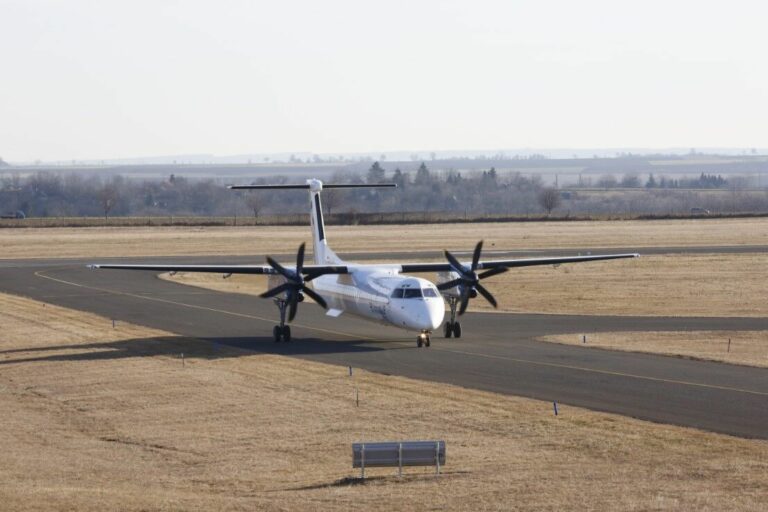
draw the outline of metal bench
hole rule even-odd
[[[352,467],[361,469],[361,478],[365,479],[365,467],[398,467],[398,475],[402,477],[402,467],[407,466],[435,466],[436,474],[440,474],[440,467],[445,465],[446,453],[446,446],[445,441],[405,441],[401,442],[388,442],[354,443],[352,447]]]

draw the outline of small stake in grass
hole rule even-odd
[[[114,330],[115,326],[115,321],[116,320],[112,319],[112,327]]]
[[[352,376],[353,375],[353,371],[352,366],[349,366],[348,369],[349,372],[349,376]]]
[[[182,365],[185,366],[185,362],[184,353],[181,353],[181,355]]]
[[[587,335],[583,335],[583,344],[586,344],[587,337],[585,336]]]
[[[558,410],[557,403],[555,400],[553,403],[554,413],[555,416],[559,415],[558,414]]]
[[[355,388],[356,396],[356,407],[359,407],[359,389],[357,388]]]
[[[730,352],[731,340],[731,338],[729,338],[728,341],[727,352]]]

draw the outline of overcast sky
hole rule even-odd
[[[767,1],[476,1],[170,1],[0,0],[0,156],[11,161],[130,157],[198,153],[222,155],[292,151],[327,153],[420,149],[425,150],[573,147],[765,147],[768,128]]]

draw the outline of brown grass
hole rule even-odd
[[[471,251],[478,239],[486,239],[486,251],[519,249],[628,247],[639,249],[655,246],[768,245],[768,219],[696,219],[691,220],[458,224],[387,226],[328,226],[328,233],[331,244],[340,253],[365,251],[376,252],[443,249]],[[302,241],[310,242],[309,227],[293,226],[272,227],[133,227],[0,229],[1,258],[122,257],[165,255],[239,255],[294,252]]]
[[[564,265],[557,267],[536,267],[516,269],[488,281],[487,286],[500,302],[500,311],[607,315],[684,316],[732,316],[761,317],[765,315],[768,293],[763,281],[754,277],[763,274],[768,266],[768,254],[756,253],[741,254],[659,255],[645,256],[637,259]],[[190,274],[177,274],[173,277],[163,276],[176,282],[224,291],[257,294],[265,290],[266,280],[257,276],[234,275],[225,280],[220,275]],[[471,302],[471,309],[489,311],[493,309],[485,301],[479,299]],[[435,274],[423,274],[426,279],[435,279]]]
[[[682,332],[628,332],[588,333],[546,336],[540,340],[558,343],[636,352],[654,353],[762,367],[768,367],[768,331],[684,331]],[[586,344],[583,338],[586,334]]]
[[[350,379],[345,368],[275,356],[259,355],[172,336],[162,332],[119,323],[114,330],[107,319],[0,294],[0,414],[3,420],[0,436],[0,508],[8,510],[350,510],[510,510],[762,510],[768,486],[768,443],[660,425],[563,406],[556,418],[549,403],[358,371]],[[401,481],[391,469],[370,470],[371,479],[364,485],[350,485],[350,443],[361,440],[436,438],[447,440],[448,458],[445,475],[435,479],[428,469],[410,469]],[[353,405],[355,388],[360,391],[360,408]]]

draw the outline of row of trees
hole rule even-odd
[[[657,177],[651,172],[644,184],[637,174],[631,173],[618,178],[614,175],[610,174],[603,175],[593,183],[591,178],[580,177],[575,188],[591,188],[595,187],[604,189],[615,188],[639,188],[654,189],[658,188],[667,189],[727,189],[729,185],[729,180],[719,175],[701,173],[698,177],[671,178],[664,176]]]
[[[454,171],[434,173],[423,162],[416,171],[387,170],[378,162],[374,162],[366,173],[338,172],[329,181],[341,183],[370,183],[395,182],[398,189],[329,189],[322,194],[326,213],[359,212],[458,212],[473,216],[496,214],[511,215],[549,214],[554,211],[577,215],[601,214],[686,213],[692,208],[703,208],[715,212],[768,211],[768,196],[763,192],[742,192],[732,188],[716,193],[683,190],[660,185],[663,181],[650,176],[647,184],[629,187],[639,190],[607,194],[575,190],[567,192],[546,186],[538,176],[525,176],[519,173],[502,175],[493,168],[467,175]],[[115,177],[104,179],[94,176],[40,172],[26,177],[11,174],[0,178],[0,214],[22,210],[26,215],[39,217],[192,215],[197,216],[255,216],[303,212],[308,208],[305,191],[283,191],[277,194],[265,191],[235,192],[226,189],[223,183],[213,179],[195,180],[173,176],[163,180],[143,180]],[[729,183],[721,177],[703,174],[696,180],[696,188],[722,188]],[[286,178],[265,177],[254,180],[253,184],[288,183]]]

